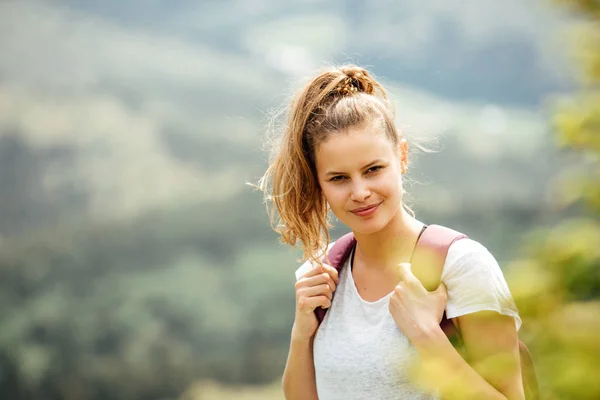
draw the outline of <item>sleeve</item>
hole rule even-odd
[[[514,318],[518,330],[521,325],[521,320],[507,283],[501,269],[493,255],[482,244],[470,239],[462,239],[454,243],[449,249],[442,275],[442,282],[446,285],[448,292],[448,300],[446,308],[447,318],[454,318],[464,315],[481,311],[494,311]]]
[[[315,265],[309,261],[305,261],[300,267],[296,269],[295,274],[296,280],[297,280],[303,275],[313,268],[315,267]],[[328,245],[327,251],[329,251],[333,245],[334,245],[335,241]]]

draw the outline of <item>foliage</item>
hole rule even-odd
[[[293,299],[285,295],[294,278],[289,269],[281,268],[269,273],[273,265],[292,265],[294,254],[265,243],[274,241],[268,230],[262,204],[238,198],[261,223],[247,217],[245,227],[240,224],[241,216],[230,213],[231,218],[224,220],[217,204],[201,204],[170,212],[156,211],[132,221],[109,221],[89,227],[72,228],[5,240],[0,250],[0,325],[0,362],[3,372],[0,376],[0,392],[8,398],[55,399],[116,399],[165,398],[179,394],[198,377],[225,382],[264,382],[273,379],[283,367]]]
[[[44,147],[27,142],[28,133],[1,126],[0,145],[0,394],[9,399],[168,399],[184,393],[183,398],[244,398],[236,385],[270,383],[264,392],[256,390],[252,398],[277,398],[293,314],[293,274],[297,253],[277,246],[258,195],[247,193],[200,203],[174,204],[121,219],[89,218],[94,189],[80,163],[94,153],[117,151],[102,144],[103,130],[93,140],[79,131],[71,144]],[[570,394],[578,384],[593,393],[591,354],[597,350],[592,333],[599,329],[593,316],[599,281],[590,266],[597,262],[598,165],[597,161],[598,93],[587,89],[581,99],[571,100],[556,117],[561,143],[576,150],[571,157],[578,161],[561,175],[568,188],[555,194],[559,202],[581,218],[533,237],[530,258],[515,264],[514,288],[525,320],[524,334],[535,351],[543,381],[554,398],[582,398]],[[548,148],[535,148],[540,155],[534,168],[526,156],[498,151],[498,142],[472,128],[473,116],[479,111],[478,104],[464,112],[464,130],[482,142],[490,142],[495,158],[474,160],[475,153],[465,151],[465,143],[450,143],[448,150],[424,160],[422,169],[447,185],[423,185],[414,191],[416,199],[431,198],[431,207],[420,200],[415,208],[422,219],[452,226],[487,244],[501,261],[511,258],[524,230],[548,218],[543,199],[534,198],[547,178]],[[464,99],[531,105],[547,84],[547,77],[528,73],[536,64],[495,62],[500,57],[534,53],[529,44],[496,42],[480,51],[471,51],[472,40],[465,40],[469,52],[456,53],[458,42],[449,47],[447,39],[459,41],[451,24],[438,24],[440,41],[427,57],[407,57],[402,50],[381,58],[367,24],[353,24],[351,50],[371,55],[381,76],[445,93],[449,102],[423,106],[428,114]],[[246,172],[259,163],[254,141],[237,143],[256,122],[252,109],[264,109],[282,76],[268,78],[273,87],[265,90],[259,67],[247,63],[238,70],[224,69],[223,74],[234,72],[226,86],[208,73],[212,86],[185,85],[184,94],[169,86],[181,101],[172,103],[173,108],[198,114],[186,128],[166,124],[160,137],[169,155],[208,176],[231,164]],[[134,72],[125,74],[122,90],[135,100],[130,113],[153,103],[156,93],[129,79]],[[231,28],[210,32],[200,40],[220,40],[242,31],[239,24],[263,26],[265,15],[253,20],[243,8]],[[452,69],[427,68],[455,58],[467,59],[467,70],[476,73],[452,73]],[[589,71],[598,71],[597,51],[581,53]],[[116,98],[128,97],[112,89],[110,80],[98,79],[99,87]],[[223,16],[231,17],[231,6],[219,3],[224,16],[207,13],[221,27]],[[379,37],[394,37],[398,24],[394,15],[385,35],[378,25]],[[239,186],[255,177],[237,175],[222,185]],[[446,196],[455,199],[453,209],[436,208]],[[519,140],[531,129],[527,126],[508,132]],[[111,174],[120,174],[123,164],[100,166]],[[116,128],[116,136],[134,137],[128,126]],[[571,375],[559,375],[566,370],[552,360],[573,364]],[[232,59],[230,49],[215,53],[229,65]],[[596,72],[584,80],[589,89],[598,81]],[[555,326],[584,326],[574,334]],[[270,2],[271,13],[277,14],[284,3]],[[82,152],[81,148],[87,141],[101,144]],[[592,51],[597,35],[585,35]],[[33,94],[42,99],[43,87],[34,86]],[[119,55],[118,62],[128,71],[136,65],[124,63]],[[257,86],[235,86],[238,79]],[[229,115],[242,116],[242,122],[229,120]],[[211,194],[222,188],[207,184]],[[130,157],[143,156],[144,146]],[[385,5],[381,15],[387,15],[392,6]],[[141,56],[139,65],[153,64]],[[400,5],[393,10],[399,15],[405,12]],[[79,116],[86,126],[95,122]],[[151,21],[158,24],[168,20],[162,17]],[[139,191],[144,182],[127,190]],[[75,37],[67,27],[60,29]]]
[[[600,349],[597,333],[600,326],[600,215],[600,86],[600,2],[593,0],[562,0],[580,16],[582,25],[577,31],[576,42],[582,74],[580,93],[559,103],[554,119],[557,144],[569,156],[573,164],[560,174],[555,197],[565,216],[563,221],[547,229],[540,229],[532,234],[527,248],[529,257],[514,262],[510,268],[510,282],[524,321],[522,334],[533,352],[545,399],[575,399],[580,400],[600,398],[600,367],[597,359]]]

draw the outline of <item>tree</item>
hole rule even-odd
[[[598,360],[600,345],[598,334],[600,327],[600,72],[600,2],[596,0],[558,0],[558,3],[574,11],[579,18],[575,32],[576,61],[582,66],[578,93],[559,101],[552,121],[557,143],[571,161],[570,166],[559,175],[554,196],[558,209],[564,216],[561,222],[551,227],[533,232],[526,246],[526,257],[513,263],[509,268],[509,280],[524,322],[521,334],[533,352],[544,399],[572,399],[583,400],[600,399],[600,367]]]

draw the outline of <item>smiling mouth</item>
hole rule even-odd
[[[360,216],[363,216],[371,213],[374,212],[381,203],[382,202],[364,207],[358,208],[351,211],[353,213]]]

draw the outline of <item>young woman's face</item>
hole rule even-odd
[[[402,201],[402,167],[406,165],[407,145],[403,138],[399,145],[394,145],[380,128],[367,124],[351,128],[346,132],[334,134],[317,147],[315,157],[318,180],[326,200],[337,218],[355,232],[366,234],[374,233],[387,226],[400,209]]]

